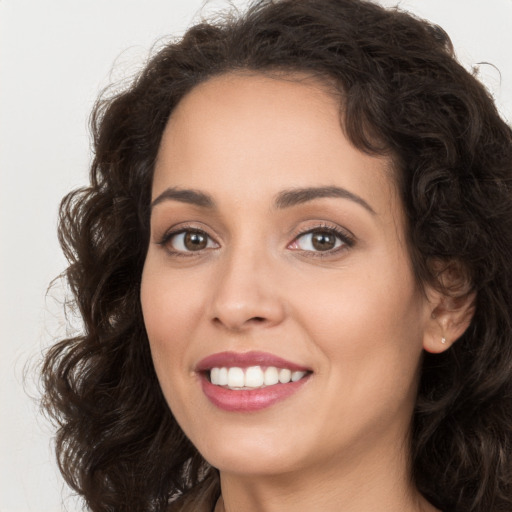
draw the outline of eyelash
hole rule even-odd
[[[310,228],[305,228],[297,233],[287,247],[306,235],[320,231],[332,234],[341,241],[341,246],[324,251],[310,251],[302,250],[303,253],[308,253],[309,257],[315,257],[319,258],[331,256],[354,246],[356,242],[355,237],[350,233],[335,226],[324,224],[320,224]],[[202,235],[211,240],[216,244],[217,243],[207,232],[192,225],[184,225],[178,229],[166,232],[157,244],[165,247],[172,256],[183,257],[192,257],[202,253],[205,249],[194,251],[184,251],[172,249],[168,245],[172,238],[180,234],[188,232],[193,232]],[[299,252],[301,249],[292,249]]]
[[[355,238],[351,233],[336,226],[328,225],[323,223],[310,228],[305,228],[299,231],[294,237],[294,238],[290,244],[295,242],[305,235],[317,232],[325,232],[329,234],[332,234],[341,241],[341,246],[324,251],[302,251],[308,253],[308,257],[323,258],[331,256],[355,246],[356,240]],[[296,249],[295,250],[300,251],[300,249]]]
[[[186,225],[178,227],[178,229],[166,232],[158,243],[160,245],[166,248],[170,255],[178,257],[190,257],[197,256],[202,251],[182,251],[173,249],[170,247],[168,245],[172,238],[180,234],[191,232],[196,233],[202,235],[216,243],[213,239],[207,232],[192,225]]]

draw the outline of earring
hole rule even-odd
[[[443,344],[446,344],[446,338],[443,336],[441,340],[442,345]]]

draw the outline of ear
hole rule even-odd
[[[469,326],[474,315],[476,292],[472,291],[469,282],[463,276],[458,265],[447,265],[438,275],[439,289],[429,286],[426,291],[430,313],[424,332],[423,347],[429,353],[441,353],[448,349],[459,339]]]

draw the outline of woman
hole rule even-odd
[[[67,275],[84,322],[84,335],[59,342],[47,355],[44,373],[47,406],[59,423],[57,450],[62,474],[92,510],[339,511],[510,511],[511,368],[512,136],[482,85],[456,62],[448,36],[440,29],[403,13],[360,0],[282,0],[258,3],[243,15],[196,26],[157,53],[128,90],[98,104],[94,116],[95,157],[89,187],[69,194],[62,203],[60,237],[70,264]]]

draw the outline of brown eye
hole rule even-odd
[[[187,250],[191,251],[195,251],[207,248],[208,239],[203,233],[197,232],[186,232],[184,238],[184,245]]]
[[[208,234],[202,231],[188,229],[190,230],[184,230],[180,232],[169,235],[165,243],[172,251],[185,253],[190,252],[197,252],[206,249],[215,248],[219,246],[210,238]]]
[[[333,233],[323,231],[312,233],[311,240],[312,245],[316,250],[320,251],[324,251],[329,250],[334,248],[336,244],[336,237]]]
[[[328,229],[322,229],[318,228],[307,232],[297,237],[289,247],[290,249],[299,250],[307,252],[326,252],[335,250],[345,245],[350,246],[352,245],[351,240],[348,239],[346,235],[341,234],[336,231]]]

